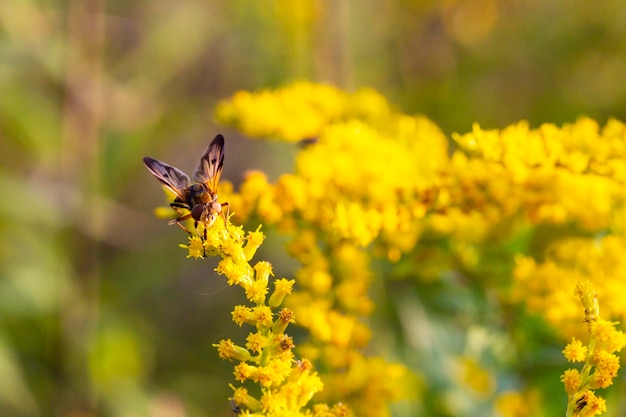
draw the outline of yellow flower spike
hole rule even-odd
[[[270,307],[275,308],[281,305],[286,295],[291,294],[293,286],[295,282],[294,280],[289,280],[282,278],[274,281],[275,290],[270,297],[268,303]]]
[[[222,258],[215,269],[217,273],[226,277],[229,285],[238,285],[244,290],[247,297],[255,306],[236,305],[231,313],[233,322],[239,326],[247,324],[257,328],[246,337],[245,347],[239,346],[230,339],[221,340],[212,346],[217,348],[219,357],[225,360],[239,362],[232,371],[236,381],[247,384],[256,383],[262,394],[260,401],[248,394],[248,390],[230,385],[234,392],[231,403],[237,415],[259,417],[272,415],[289,416],[310,416],[311,412],[305,408],[314,393],[323,389],[317,375],[295,381],[288,380],[294,369],[299,369],[293,351],[295,346],[292,337],[284,333],[288,324],[293,322],[293,313],[285,308],[278,312],[273,312],[292,291],[294,280],[281,279],[275,281],[270,306],[266,302],[270,280],[273,276],[271,263],[263,261],[257,262],[253,268],[249,263],[265,239],[260,226],[254,231],[245,233],[242,227],[231,224],[230,215],[226,225],[217,218],[215,222],[199,221],[186,245],[179,245],[188,251],[189,257],[200,258],[208,256],[218,256]],[[251,192],[247,195],[235,195],[230,184],[223,185],[231,205],[247,215],[255,209],[281,220],[281,207],[273,201],[275,192],[263,175],[251,174],[244,186]],[[298,194],[299,181],[288,182],[282,192]],[[304,197],[301,193],[298,198],[300,207]]]
[[[286,329],[288,325],[295,322],[293,316],[293,312],[287,308],[283,308],[279,313],[277,318],[272,329],[272,333],[276,335],[282,334]]]
[[[615,324],[601,318],[596,294],[591,284],[586,281],[578,281],[575,292],[579,297],[584,308],[585,317],[590,335],[589,347],[583,347],[581,342],[575,339],[562,351],[569,361],[585,361],[582,371],[569,369],[562,375],[561,380],[564,384],[568,399],[567,417],[582,416],[594,416],[606,410],[606,404],[604,399],[596,396],[592,390],[606,388],[612,384],[619,368],[619,358],[612,353],[623,349],[626,336],[623,332],[615,330]],[[610,343],[614,340],[619,340],[618,344]]]
[[[230,361],[235,360],[244,361],[248,361],[252,359],[249,351],[242,347],[236,345],[229,339],[225,340],[220,340],[219,344],[215,344],[212,346],[217,347],[218,351],[219,357],[223,359],[227,359]]]
[[[626,285],[621,278],[626,240],[613,235],[625,226],[626,132],[622,123],[611,119],[602,130],[596,122],[585,118],[564,126],[546,124],[534,129],[524,120],[501,130],[486,130],[476,124],[468,135],[452,135],[458,146],[452,153],[447,149],[446,138],[430,120],[395,113],[381,96],[370,90],[350,95],[328,86],[298,82],[280,89],[238,93],[219,105],[219,118],[253,135],[278,137],[292,142],[316,131],[316,142],[303,146],[296,160],[296,173],[283,175],[272,185],[263,174],[254,173],[242,184],[238,198],[227,198],[247,220],[251,214],[295,235],[288,250],[303,267],[297,272],[298,290],[283,302],[277,288],[266,301],[273,310],[285,302],[294,309],[301,325],[312,332],[313,343],[299,347],[326,368],[339,369],[345,375],[363,375],[350,359],[369,340],[367,317],[373,308],[371,289],[372,258],[384,254],[393,262],[423,260],[419,274],[427,279],[440,279],[451,258],[472,276],[484,266],[484,244],[511,238],[523,245],[518,232],[535,238],[534,228],[574,231],[591,238],[560,240],[545,252],[545,262],[522,256],[517,264],[512,294],[533,312],[540,312],[553,327],[572,339],[562,352],[568,360],[585,363],[581,371],[566,372],[563,378],[568,395],[585,394],[574,398],[575,414],[591,414],[602,401],[584,391],[591,386],[606,386],[616,368],[612,353],[623,348],[625,337],[600,319],[599,300],[605,316],[626,317],[626,305],[622,301]],[[588,346],[582,344],[579,307],[570,306],[567,282],[587,276],[600,284],[598,294],[580,287],[590,339]],[[374,396],[369,389],[350,393],[351,400],[373,414],[382,415],[395,391],[379,389]],[[344,244],[363,253],[364,268],[335,253]],[[346,378],[339,377],[329,396],[347,387]],[[280,335],[286,325],[277,316],[271,331]],[[281,392],[272,391],[269,403],[291,406],[275,397]],[[445,248],[423,248],[434,241],[445,243]],[[244,280],[243,287],[258,294],[263,293]],[[528,398],[521,398],[520,411],[528,411]],[[282,394],[292,399],[293,387],[286,387]],[[268,347],[263,351],[268,359],[276,352]]]

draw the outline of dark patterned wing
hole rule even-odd
[[[190,187],[191,180],[190,180],[189,176],[179,169],[157,160],[149,157],[144,157],[143,160],[146,167],[154,177],[179,198],[184,201],[185,199],[185,190]]]
[[[194,171],[193,178],[194,181],[200,183],[204,183],[213,194],[216,194],[217,188],[220,178],[222,170],[224,158],[224,137],[220,134],[216,136],[208,147],[198,163]]]

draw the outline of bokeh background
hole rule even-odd
[[[0,416],[232,416],[228,400],[231,367],[217,358],[212,342],[241,333],[229,320],[230,309],[242,296],[213,274],[211,263],[189,261],[177,244],[185,240],[180,231],[153,216],[153,208],[163,203],[163,195],[140,161],[146,154],[190,171],[212,137],[221,131],[228,139],[224,178],[238,185],[245,169],[264,169],[271,179],[292,168],[295,147],[282,143],[247,141],[240,133],[216,125],[212,115],[215,104],[240,89],[258,90],[302,79],[330,83],[349,92],[364,86],[375,88],[399,109],[407,114],[422,113],[436,122],[446,134],[469,131],[473,122],[487,128],[500,128],[524,118],[533,126],[546,122],[561,124],[586,114],[602,124],[610,117],[626,120],[626,8],[619,0],[530,0],[364,1],[118,0],[2,0],[0,8]],[[277,275],[291,273],[278,235],[271,232],[260,256],[282,266]]]

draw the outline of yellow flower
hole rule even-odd
[[[617,333],[615,329],[615,323],[600,319],[596,318],[596,319],[590,326],[591,330],[591,334],[600,342],[607,342],[611,340]]]
[[[334,220],[331,226],[344,238],[352,240],[362,247],[369,245],[381,230],[382,220],[380,213],[375,210],[364,210],[359,204],[353,203],[347,205],[341,203],[337,205]]]
[[[307,404],[312,399],[313,395],[322,390],[324,386],[320,378],[315,374],[307,371],[299,375],[297,381],[299,383],[286,385],[281,391],[288,399],[293,404],[292,407],[300,408]]]
[[[225,340],[222,340],[216,345],[220,358],[230,360],[234,359],[242,361],[252,360],[250,354],[246,349],[236,345],[229,339]]]
[[[617,372],[620,366],[618,357],[606,351],[600,350],[594,353],[590,363],[595,366],[595,370],[592,383],[590,384],[592,389],[599,388],[605,388],[612,384],[612,380],[617,376]]]
[[[243,249],[245,256],[246,260],[249,261],[253,258],[257,250],[263,242],[265,238],[264,234],[260,231],[261,225],[253,232],[248,232],[246,244]]]
[[[499,394],[496,399],[494,406],[498,413],[504,417],[530,417],[538,414],[539,408],[539,397],[538,392],[534,391],[519,392],[515,391],[506,391]]]
[[[264,412],[268,415],[280,415],[277,413],[286,413],[287,409],[288,410],[286,397],[275,392],[271,390],[265,390],[260,400]]]
[[[215,272],[227,278],[228,284],[240,286],[253,306],[236,305],[231,313],[233,322],[239,326],[246,324],[255,327],[246,338],[245,348],[226,338],[214,345],[222,359],[239,362],[233,369],[234,379],[243,384],[257,383],[258,399],[241,387],[230,386],[235,391],[231,401],[238,414],[251,415],[312,416],[311,411],[306,408],[313,395],[323,389],[321,379],[312,370],[312,363],[306,359],[295,360],[293,338],[285,333],[289,324],[294,323],[294,313],[288,307],[274,312],[292,291],[295,280],[279,279],[274,282],[274,291],[268,301],[267,292],[273,275],[271,263],[264,261],[256,262],[253,268],[250,263],[265,238],[259,227],[254,231],[245,233],[243,227],[232,224],[230,214],[226,222],[217,221],[209,226],[200,221],[185,247],[190,257],[220,256]],[[304,135],[317,135],[322,133],[329,121],[346,116],[347,95],[332,87],[302,83],[297,84],[275,96],[266,92],[254,96],[244,92],[236,94],[231,103],[223,103],[220,112],[225,117],[237,119],[245,129],[261,134],[276,134],[288,140],[299,140]],[[233,192],[232,184],[222,183],[219,191],[225,193],[233,208],[244,218],[254,211],[286,230],[293,230],[301,218],[316,219],[329,230],[329,220],[334,216],[332,204],[319,211],[311,209],[311,195],[302,176],[283,177],[278,186],[270,185],[264,175],[251,172],[242,188],[247,193],[239,194]],[[328,326],[328,338],[333,337],[332,326],[338,331],[333,343],[347,347],[357,334],[361,347],[367,333],[354,314],[344,318],[327,307],[319,314]],[[367,304],[366,287],[360,282],[349,286],[347,282],[337,293],[346,298],[356,295],[355,311],[365,311],[360,306]],[[320,272],[313,266],[328,265],[323,253],[317,249],[317,230],[311,230],[302,241],[305,248],[315,250],[314,262],[310,264],[312,272]],[[384,103],[370,91],[362,96],[371,101],[357,112],[363,118],[383,114]],[[374,224],[373,219],[381,216],[373,205],[366,210],[367,218],[363,227]],[[346,406],[327,407],[328,415],[346,416],[349,412]],[[284,110],[290,111],[294,126],[281,126]],[[363,241],[362,233],[353,229],[345,232]],[[327,198],[318,187],[317,202]],[[315,178],[314,167],[308,166],[308,175]],[[343,198],[335,189],[333,197],[337,202]],[[358,269],[367,269],[367,264],[361,259]],[[303,104],[311,107],[304,110],[298,107]],[[325,186],[318,182],[317,187]]]
[[[494,389],[494,380],[493,375],[484,368],[472,358],[468,357],[465,357],[460,360],[461,369],[460,374],[461,382],[473,390],[477,394],[483,396],[490,395]]]
[[[514,268],[510,301],[524,303],[529,312],[541,314],[555,329],[573,341],[562,351],[568,360],[585,362],[581,373],[565,372],[563,379],[578,414],[592,410],[601,403],[589,394],[576,404],[590,384],[605,386],[616,370],[614,360],[604,353],[622,349],[625,338],[600,319],[599,302],[606,316],[626,318],[624,279],[626,242],[617,232],[624,230],[626,198],[626,130],[621,122],[611,120],[602,130],[596,122],[586,118],[561,126],[546,124],[534,129],[525,121],[497,130],[486,130],[475,124],[470,133],[452,135],[457,149],[448,151],[447,139],[436,125],[424,117],[412,117],[394,112],[383,97],[370,89],[348,94],[329,86],[298,82],[283,88],[252,93],[240,92],[219,105],[218,118],[254,136],[266,136],[289,141],[309,139],[297,155],[295,172],[283,175],[273,184],[259,172],[249,174],[232,200],[241,203],[241,221],[255,215],[291,236],[287,251],[302,265],[295,275],[298,289],[284,301],[313,339],[298,346],[330,372],[321,375],[333,394],[349,396],[360,408],[360,414],[384,413],[387,402],[400,390],[381,384],[387,370],[391,375],[395,365],[383,361],[379,369],[369,369],[370,362],[361,354],[372,333],[365,322],[374,308],[371,285],[377,278],[377,257],[400,263],[397,268],[380,268],[433,281],[457,270],[476,281],[496,276],[504,278],[493,294],[505,294],[511,283],[505,280],[510,266]],[[276,288],[267,302],[266,286],[255,287],[247,278],[255,276],[237,263],[224,269],[250,294],[250,299],[277,309],[286,293]],[[480,392],[489,392],[492,384],[490,375],[473,364],[465,364],[467,383]],[[265,320],[252,319],[262,332],[274,332],[273,341],[288,325],[274,313]],[[571,303],[573,282],[589,277],[598,293],[579,288],[584,311]],[[265,404],[276,409],[290,406],[275,392],[268,392]],[[581,316],[596,333],[587,347],[581,344],[585,326],[580,326]],[[506,264],[516,251],[515,265]],[[331,409],[320,407],[320,414]]]
[[[561,376],[561,380],[564,384],[567,394],[571,395],[577,392],[581,386],[582,381],[581,376],[578,370],[574,369],[569,369]]]
[[[293,286],[295,282],[294,280],[288,280],[283,278],[277,280],[274,282],[275,290],[270,297],[268,304],[272,307],[276,307],[280,306],[283,300],[286,295],[291,294]]]
[[[187,249],[189,253],[187,257],[188,258],[192,257],[197,259],[198,258],[203,258],[204,256],[205,250],[202,239],[198,236],[190,236],[188,245],[183,245],[181,244],[178,246],[184,249]]]
[[[253,317],[253,313],[252,309],[246,306],[240,305],[236,305],[232,313],[232,319],[235,323],[241,327],[245,323],[251,324]]]
[[[290,351],[295,348],[295,343],[294,345],[293,340],[291,337],[284,334],[278,334],[273,340],[275,351],[282,353]]]
[[[234,371],[235,379],[240,382],[244,382],[249,379],[251,379],[258,369],[258,367],[251,365],[244,361],[243,361],[236,365]]]
[[[586,360],[588,348],[582,345],[582,342],[573,338],[571,343],[567,345],[563,351],[563,353],[566,359],[571,362],[582,362]]]
[[[257,332],[258,333],[252,333],[248,335],[247,339],[246,348],[252,352],[259,353],[267,344],[267,337]]]
[[[626,196],[621,168],[615,169],[617,161],[623,161],[626,154],[625,146],[607,147],[607,143],[623,141],[624,127],[614,121],[610,121],[611,127],[600,133],[597,123],[589,119],[581,119],[574,124],[559,128],[553,125],[544,125],[532,131],[526,122],[520,122],[501,131],[485,131],[475,124],[472,132],[465,135],[454,134],[453,138],[461,148],[452,158],[453,165],[474,166],[462,176],[454,175],[462,186],[457,205],[469,200],[475,205],[488,203],[494,207],[499,215],[509,215],[524,209],[532,222],[562,224],[569,221],[588,231],[597,231],[608,227],[612,217],[610,212],[624,204]],[[457,156],[461,153],[471,160],[465,161]]]
[[[267,280],[255,280],[250,284],[244,286],[246,297],[248,300],[256,304],[262,304],[265,300],[266,295],[268,291],[267,284]]]
[[[268,384],[276,386],[280,386],[291,371],[292,367],[291,359],[292,359],[291,351],[287,350],[288,355],[277,355],[274,359],[270,360],[268,364],[263,368],[263,373],[266,374],[270,382]]]
[[[293,316],[293,312],[287,308],[283,308],[279,313],[276,321],[275,322],[272,330],[273,334],[281,335],[285,330],[288,324],[295,323]]]
[[[606,403],[604,399],[600,397],[596,397],[593,391],[588,390],[577,396],[575,403],[574,409],[577,414],[571,414],[581,417],[592,417],[600,414],[606,411]]]
[[[250,283],[251,281],[250,272],[251,268],[246,268],[245,265],[237,264],[234,262],[232,258],[225,258],[220,261],[215,269],[217,273],[221,275],[225,275],[228,279],[228,285],[239,285],[243,283]]]
[[[598,303],[602,304],[604,313],[608,316],[626,318],[626,305],[623,301],[623,295],[626,291],[626,281],[622,279],[626,266],[626,260],[622,255],[626,249],[626,241],[623,237],[608,235],[604,237],[583,238],[579,237],[555,240],[546,250],[546,256],[540,263],[529,257],[517,256],[512,294],[514,300],[523,301],[531,311],[543,315],[562,335],[575,335],[580,339],[584,334],[584,329],[577,325],[582,315],[572,302],[570,290],[574,282],[578,281],[576,293],[579,297],[583,296],[584,318],[588,325],[592,325],[600,315]],[[589,290],[586,281],[594,290]]]
[[[292,213],[297,210],[302,210],[306,207],[307,199],[306,187],[303,181],[303,179],[295,175],[286,174],[279,177],[275,189],[275,200],[280,206],[283,214],[287,214]]]
[[[260,410],[261,406],[260,402],[250,395],[248,393],[247,389],[240,387],[236,388],[230,384],[231,389],[234,391],[232,399],[236,405],[242,405],[252,410]]]
[[[259,305],[261,306],[256,306],[252,308],[252,314],[254,318],[255,325],[262,328],[267,328],[271,327],[272,323],[272,313],[270,307],[263,305]]]
[[[234,94],[231,99],[220,102],[215,111],[216,118],[223,123],[236,126],[250,137],[274,137],[293,142],[317,137],[326,126],[341,119],[356,118],[372,121],[389,118],[389,106],[383,96],[370,89],[362,89],[350,95],[330,85],[299,81],[287,86],[272,91],[266,90],[255,93],[240,91]]]
[[[300,269],[296,274],[298,281],[310,291],[315,294],[326,294],[332,288],[333,280],[332,276],[320,266],[315,267],[310,270],[307,268]]]

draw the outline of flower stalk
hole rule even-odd
[[[571,362],[585,362],[581,370],[569,369],[563,374],[561,378],[568,396],[568,405],[565,417],[591,417],[606,412],[606,401],[601,397],[596,395],[594,390],[609,387],[616,376],[619,368],[619,358],[615,353],[619,352],[626,344],[626,334],[615,329],[615,323],[607,321],[601,318],[597,295],[590,283],[585,281],[577,283],[575,294],[579,297],[584,308],[585,318],[590,336],[590,340],[587,346],[583,346],[582,342],[573,338],[571,343],[566,346],[563,353],[567,360]]]

